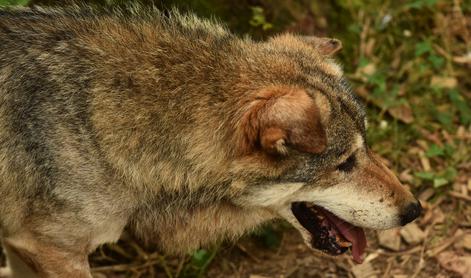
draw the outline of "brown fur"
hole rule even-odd
[[[326,196],[326,207],[334,211],[340,203],[358,214],[358,209],[343,200],[334,201],[322,192],[353,180],[347,190],[357,190],[356,181],[364,180],[377,208],[393,207],[384,218],[372,223],[367,217],[357,218],[346,214],[341,216],[359,225],[384,228],[398,225],[398,218],[404,207],[415,200],[411,194],[401,187],[392,173],[372,159],[365,144],[365,111],[344,80],[340,69],[330,57],[341,48],[339,41],[285,34],[262,43],[239,38],[215,23],[173,13],[166,17],[157,11],[137,8],[112,11],[94,11],[88,8],[76,8],[67,10],[17,9],[0,11],[0,197],[0,231],[9,251],[40,277],[90,277],[86,255],[101,244],[116,241],[125,228],[158,245],[167,252],[182,253],[224,238],[234,239],[262,223],[282,216],[291,222],[285,212],[291,201],[318,201],[315,196]],[[359,160],[352,173],[342,172],[338,168],[353,151],[355,145]],[[383,194],[387,201],[378,203]]]

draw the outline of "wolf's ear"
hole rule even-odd
[[[259,148],[268,153],[286,154],[289,147],[305,152],[314,153],[320,153],[325,149],[327,144],[326,134],[321,122],[319,110],[313,99],[302,89],[283,86],[274,86],[261,90],[249,103],[239,123],[239,147],[242,153],[247,154]]]
[[[323,38],[312,36],[302,36],[303,41],[308,44],[313,46],[319,51],[321,55],[327,56],[331,56],[335,54],[341,50],[342,48],[342,44],[340,40],[333,38],[329,38],[323,37]]]

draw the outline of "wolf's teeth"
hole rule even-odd
[[[313,203],[310,203],[306,202],[305,205],[307,208],[311,208],[315,206]]]
[[[339,246],[344,247],[351,247],[352,245],[352,243],[343,239],[338,236],[340,235],[336,235],[335,238],[336,241]]]
[[[350,242],[338,242],[338,245],[342,247],[346,247],[347,248],[352,246],[352,243]]]

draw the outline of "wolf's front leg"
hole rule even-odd
[[[50,243],[41,242],[30,235],[16,235],[12,237],[4,239],[3,244],[7,257],[7,263],[8,267],[4,269],[0,273],[0,277],[23,278],[60,278],[64,277],[71,278],[92,278],[90,271],[87,257],[86,248],[77,248],[73,250],[62,248]]]
[[[8,267],[1,267],[0,270],[0,278],[10,278],[11,276],[11,269]]]

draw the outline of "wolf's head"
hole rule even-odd
[[[232,165],[232,172],[247,184],[244,193],[237,201],[243,207],[268,208],[287,220],[300,231],[308,245],[332,255],[341,254],[350,247],[355,261],[360,262],[367,242],[362,228],[385,229],[406,224],[417,218],[421,211],[420,204],[395,176],[368,147],[365,138],[367,123],[363,106],[349,88],[340,68],[330,57],[341,48],[340,42],[332,39],[283,35],[262,45],[261,55],[254,55],[253,61],[259,64],[258,81],[253,83],[250,95],[240,103],[241,109],[235,123],[234,139],[240,156]]]

